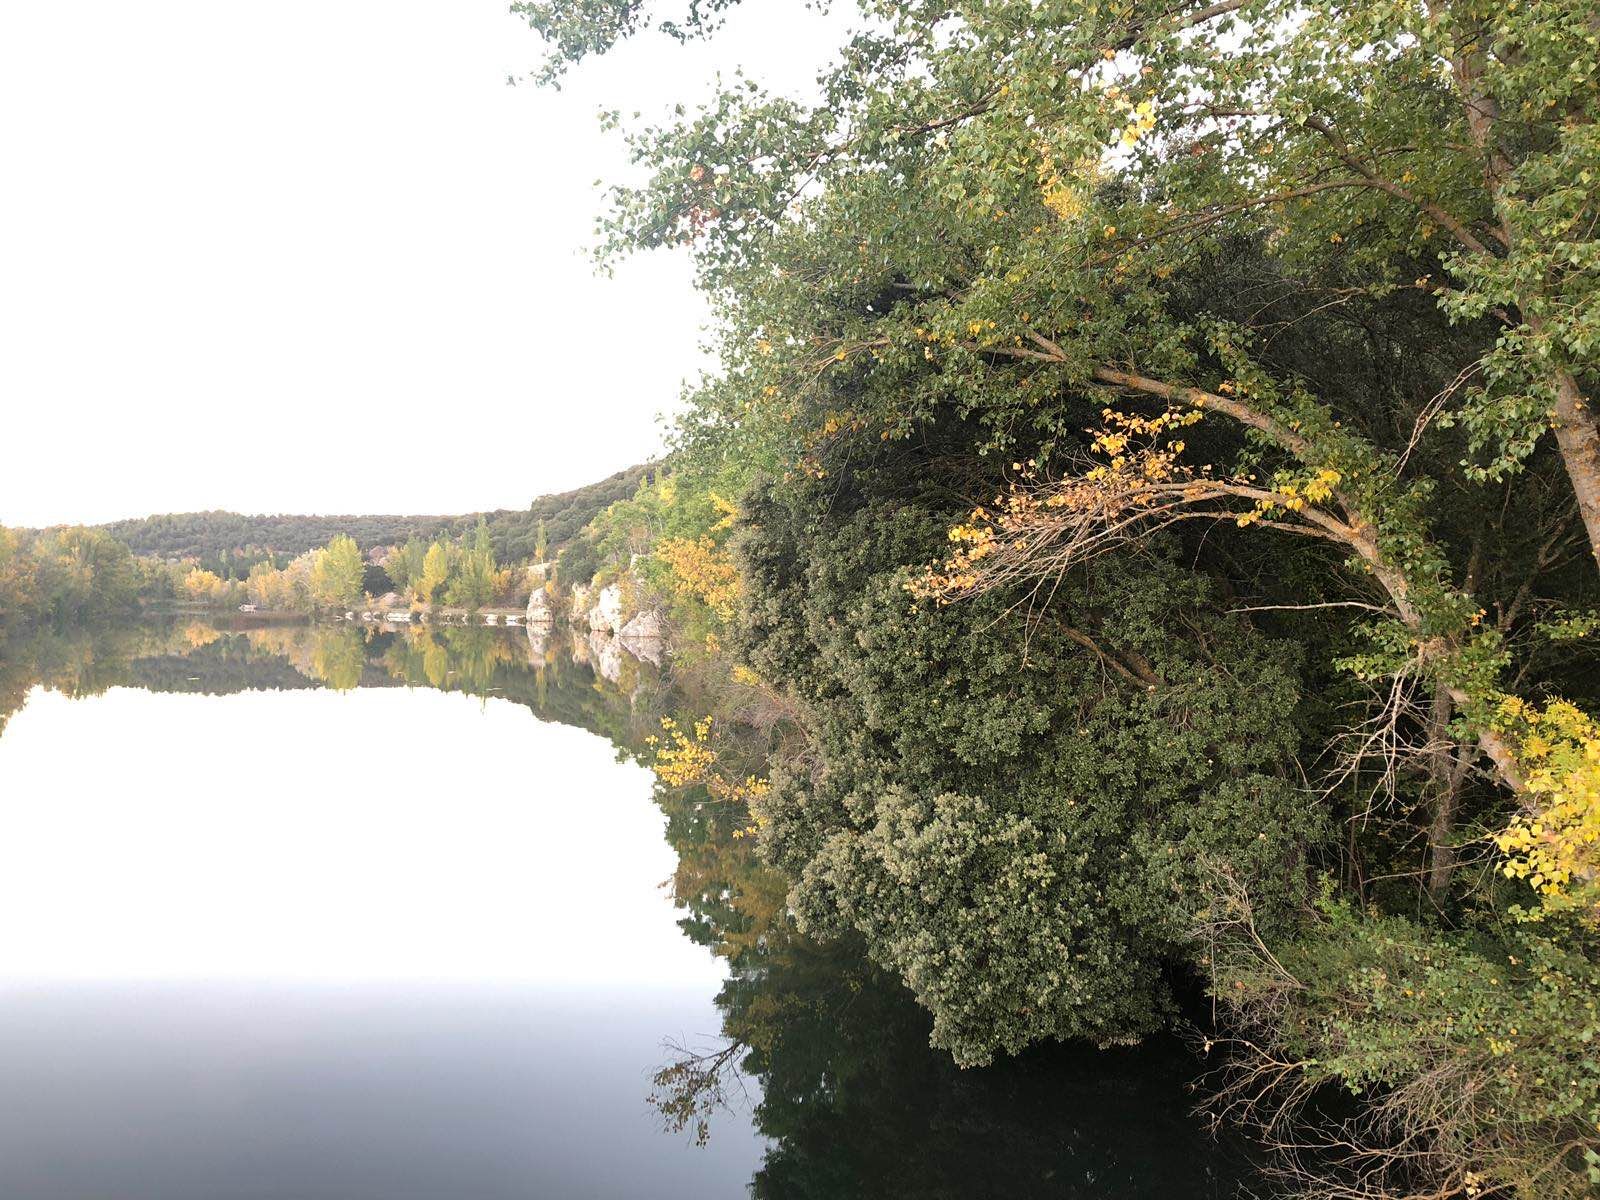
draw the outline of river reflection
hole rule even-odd
[[[986,1070],[960,1071],[927,1047],[928,1017],[847,944],[817,945],[792,930],[783,885],[732,832],[743,822],[701,791],[655,789],[633,758],[663,716],[692,717],[694,681],[613,647],[492,628],[401,629],[179,621],[0,641],[0,1172],[0,1195],[28,1200],[110,1196],[156,1200],[568,1197],[1226,1197],[1245,1176],[1242,1155],[1209,1139],[1187,1114],[1191,1060],[1170,1044],[1106,1054],[1047,1048]]]

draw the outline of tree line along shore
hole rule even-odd
[[[1114,1047],[1177,1028],[1194,1035],[1198,1099],[1217,1121],[1249,1132],[1284,1192],[1324,1200],[1582,1200],[1600,1189],[1600,432],[1600,8],[1594,3],[1038,2],[867,6],[806,101],[741,80],[626,136],[642,174],[602,213],[600,253],[686,252],[715,310],[716,372],[690,391],[664,460],[526,560],[551,564],[521,600],[539,610],[657,620],[674,645],[670,676],[683,699],[648,742],[661,788],[734,833],[771,873],[760,895],[729,879],[718,904],[859,947],[931,1015],[933,1044],[968,1066],[1055,1040]],[[36,576],[35,608],[62,615],[95,608],[99,577],[137,594],[140,570],[104,531],[46,531],[0,543],[0,588]],[[488,523],[392,540],[384,576],[442,605],[494,604],[505,564]],[[548,46],[547,81],[651,29],[662,14],[627,0],[530,0],[514,5]],[[321,601],[367,594],[368,547],[340,532],[259,577]],[[668,22],[677,39],[713,35],[727,4]]]

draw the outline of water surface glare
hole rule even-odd
[[[83,701],[37,692],[0,737],[0,978],[521,979],[589,984],[700,984],[713,991],[724,972],[709,955],[680,937],[670,896],[661,886],[676,865],[643,767],[619,762],[610,744],[579,729],[532,720],[526,709],[501,701],[419,689],[247,692],[224,697],[161,694],[118,688]]]
[[[664,881],[676,865],[644,769],[617,761],[612,745],[583,730],[535,720],[517,704],[422,689],[247,691],[219,698],[117,688],[82,701],[36,690],[0,737],[0,1189],[7,1200],[316,1200],[537,1197],[738,1196],[759,1161],[761,1141],[742,1117],[722,1120],[705,1150],[664,1131],[645,1098],[666,1037],[706,1038],[720,1027],[713,999],[725,973],[717,959],[683,937]]]
[[[722,1120],[704,1150],[664,1132],[643,1100],[664,1032],[716,1029],[706,992],[619,993],[546,990],[517,985],[440,987],[142,983],[7,987],[0,1004],[0,1192],[10,1200],[464,1200],[739,1196],[760,1158],[759,1144],[741,1119]]]

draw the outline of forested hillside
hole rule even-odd
[[[386,516],[249,516],[221,511],[150,516],[94,528],[60,527],[40,531],[0,528],[0,623],[113,617],[175,602],[227,609],[246,602],[263,609],[309,613],[350,608],[362,599],[397,592],[424,609],[440,603],[476,610],[491,604],[518,608],[527,602],[530,583],[524,564],[556,556],[593,560],[594,549],[586,531],[609,507],[630,499],[655,477],[655,466],[636,466],[574,491],[542,497],[527,509],[450,517]]]
[[[402,541],[411,536],[429,537],[443,526],[448,518],[436,516],[362,515],[297,516],[293,515],[249,515],[217,510],[205,512],[166,514],[121,520],[100,527],[127,545],[135,554],[178,559],[189,558],[212,562],[224,557],[246,554],[293,556],[323,544],[342,531],[355,539],[362,548]]]
[[[425,542],[440,538],[455,538],[471,533],[481,517],[487,523],[496,556],[502,563],[531,559],[539,540],[542,523],[548,546],[559,549],[605,506],[631,495],[652,468],[642,465],[623,470],[598,482],[568,492],[540,497],[525,510],[501,510],[452,516],[400,515],[249,515],[220,511],[157,515],[114,522],[101,527],[137,555],[200,560],[209,566],[225,559],[245,557],[255,561],[269,556],[285,560],[326,544],[338,533],[352,537],[363,551],[416,538]]]

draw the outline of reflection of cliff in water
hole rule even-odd
[[[152,691],[225,695],[250,690],[337,689],[413,686],[505,699],[527,706],[539,719],[574,725],[627,745],[639,743],[645,718],[633,719],[636,703],[662,687],[661,668],[633,657],[620,644],[597,648],[587,639],[517,628],[423,626],[387,628],[338,624],[179,621],[0,633],[0,730],[36,685],[78,698],[123,685]],[[598,649],[607,649],[604,672],[597,670]]]

